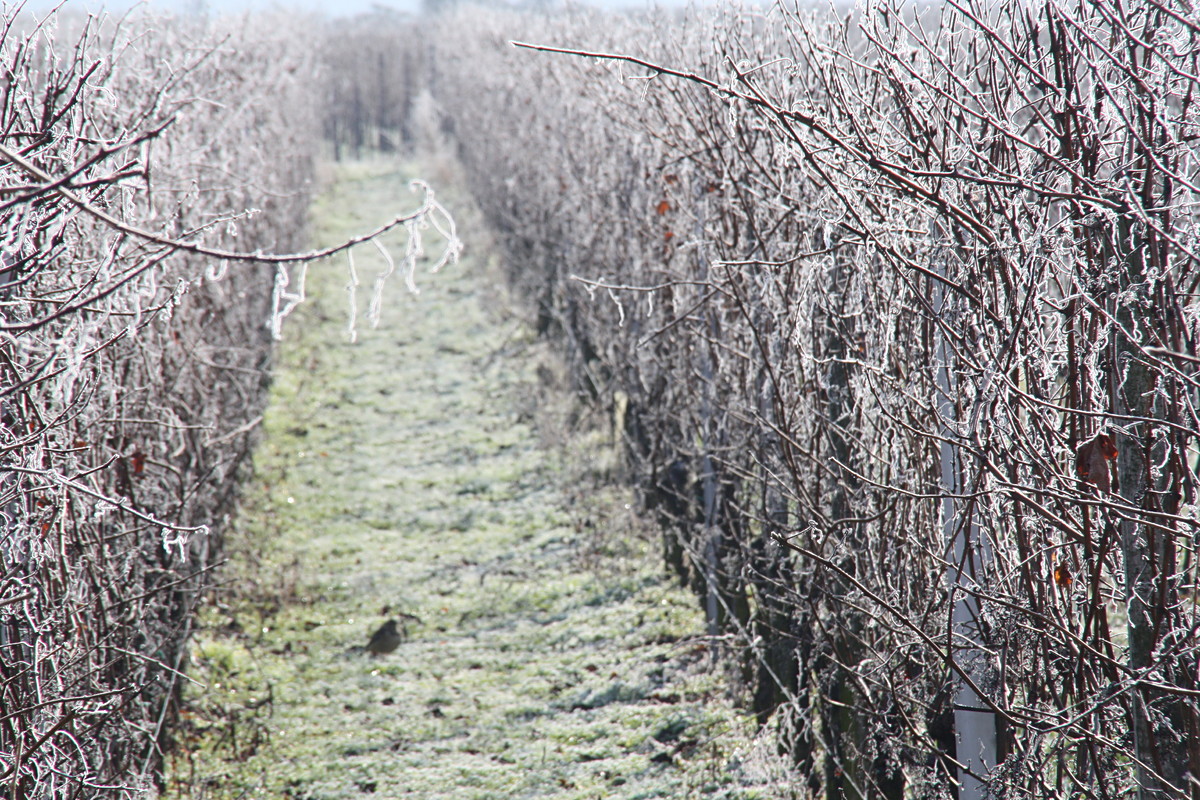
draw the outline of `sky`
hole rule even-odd
[[[85,8],[94,11],[104,8],[112,12],[124,11],[139,2],[153,9],[178,13],[192,11],[204,11],[220,15],[275,8],[322,12],[331,16],[349,16],[369,11],[374,8],[384,8],[408,12],[417,12],[422,0],[65,0],[65,6],[71,8]],[[26,6],[31,10],[41,13],[57,5],[63,0],[33,0]],[[590,0],[589,4],[604,7],[619,7],[631,4],[617,0]],[[657,5],[681,5],[685,0],[656,0]],[[644,1],[633,5],[645,5],[649,3]]]
[[[420,5],[420,0],[66,0],[64,5],[68,8],[85,8],[92,11],[106,9],[112,12],[122,12],[135,5],[145,5],[152,9],[177,13],[196,11],[205,11],[220,15],[275,8],[322,12],[332,16],[347,16],[362,13],[377,7],[416,12]],[[52,0],[35,0],[27,3],[27,8],[39,14],[60,4]]]

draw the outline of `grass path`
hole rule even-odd
[[[322,265],[309,276],[310,301],[289,318],[251,496],[231,542],[235,591],[217,595],[194,646],[192,672],[205,687],[190,689],[184,739],[172,760],[174,797],[345,798],[349,797],[520,798],[779,797],[778,775],[745,717],[732,709],[705,651],[695,599],[668,582],[658,564],[657,546],[604,477],[616,459],[605,431],[568,435],[552,421],[563,416],[541,391],[553,364],[507,305],[483,246],[469,235],[479,225],[452,195],[445,200],[469,233],[465,259],[437,276],[419,276],[422,294],[411,298],[395,278],[377,330],[362,325],[356,345],[346,341],[345,264]],[[342,167],[316,210],[318,246],[371,227],[410,202],[403,173],[392,164]],[[371,658],[357,649],[383,619],[410,613],[407,640],[390,656]],[[356,254],[365,293],[380,264],[369,247]]]

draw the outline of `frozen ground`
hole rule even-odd
[[[377,330],[361,323],[358,343],[346,341],[345,261],[315,267],[308,283],[312,299],[289,319],[248,507],[232,536],[228,586],[205,611],[193,652],[193,675],[205,686],[189,688],[183,738],[172,758],[172,797],[346,798],[350,797],[515,798],[788,797],[786,776],[773,756],[773,732],[756,737],[753,723],[731,705],[721,671],[712,667],[696,600],[665,579],[655,537],[611,479],[618,463],[607,424],[569,406],[553,360],[508,306],[477,219],[451,194],[445,198],[467,231],[465,260],[436,276],[420,275],[421,295],[412,298],[394,277]],[[339,168],[316,211],[317,239],[326,244],[371,227],[411,202],[402,170],[378,162]],[[408,613],[408,639],[389,655],[375,659],[358,650],[381,621]],[[357,251],[362,309],[379,261],[370,247]]]

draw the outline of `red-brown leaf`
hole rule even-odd
[[[1103,492],[1111,491],[1113,481],[1110,472],[1110,462],[1117,457],[1117,449],[1111,437],[1105,433],[1101,432],[1077,448],[1075,463],[1077,473],[1081,479],[1096,486]]]

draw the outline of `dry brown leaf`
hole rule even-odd
[[[1099,432],[1093,438],[1077,447],[1075,463],[1076,471],[1081,479],[1096,486],[1103,492],[1110,492],[1115,482],[1115,463],[1109,464],[1116,459],[1117,449],[1111,437],[1103,432]]]

